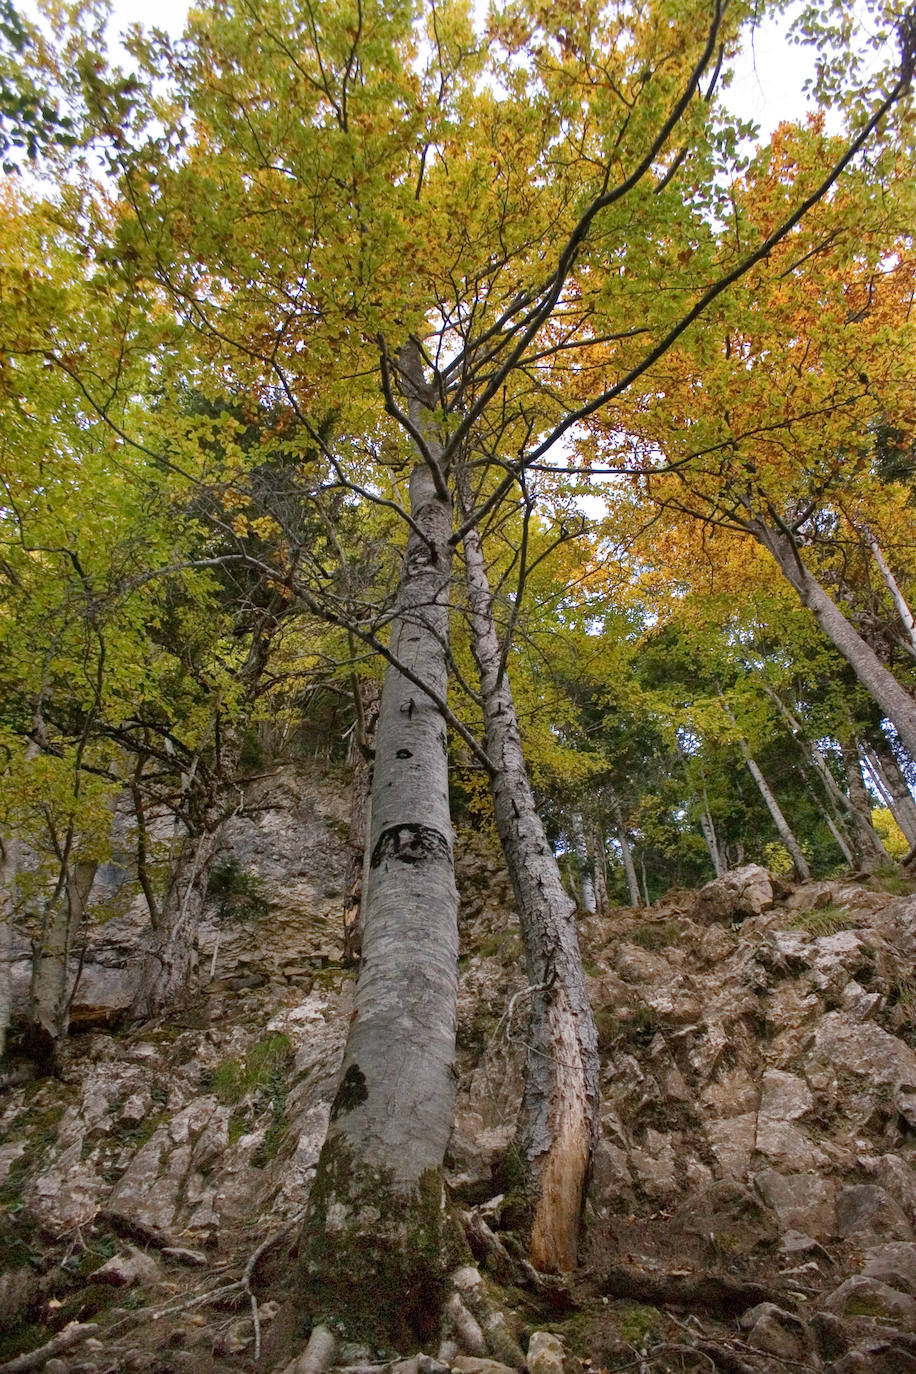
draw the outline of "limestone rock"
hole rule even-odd
[[[836,1233],[841,1236],[873,1237],[879,1239],[911,1240],[912,1236],[912,1227],[900,1207],[886,1190],[877,1185],[859,1185],[842,1190],[836,1198]]]
[[[697,897],[693,915],[695,920],[708,923],[732,923],[760,915],[772,906],[774,900],[773,881],[767,870],[758,865],[751,864],[731,871],[703,887]]]
[[[564,1374],[564,1347],[559,1337],[552,1333],[544,1331],[533,1331],[528,1346],[526,1360],[528,1374]]]
[[[109,1284],[118,1287],[129,1287],[139,1285],[149,1285],[158,1283],[162,1277],[160,1267],[152,1257],[143,1251],[131,1246],[122,1254],[115,1255],[91,1274],[92,1282]]]
[[[849,1314],[896,1318],[903,1321],[910,1327],[916,1327],[916,1298],[895,1289],[877,1279],[862,1275],[847,1279],[829,1295],[824,1304],[827,1310],[839,1314]]]
[[[876,1279],[900,1291],[907,1292],[916,1298],[916,1242],[890,1242],[872,1247],[867,1251],[863,1274],[868,1277]]]
[[[835,1223],[835,1185],[832,1181],[813,1174],[784,1175],[771,1168],[755,1174],[754,1184],[764,1202],[777,1213],[782,1231],[800,1230],[821,1240],[833,1234]]]
[[[782,1359],[793,1361],[802,1361],[810,1349],[812,1342],[804,1323],[795,1315],[770,1302],[764,1302],[744,1312],[739,1323],[742,1329],[747,1332],[746,1338],[748,1345]]]

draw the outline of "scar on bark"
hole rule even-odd
[[[444,836],[436,830],[418,823],[406,823],[386,829],[375,844],[369,865],[374,869],[388,858],[407,864],[414,864],[432,856],[450,857],[449,845]]]
[[[341,1082],[336,1094],[331,1108],[330,1117],[332,1121],[342,1114],[353,1110],[368,1098],[365,1076],[357,1064],[352,1064],[347,1070]]]

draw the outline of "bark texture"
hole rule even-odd
[[[411,531],[402,568],[389,647],[396,662],[386,670],[377,729],[359,977],[340,1079],[303,1234],[307,1290],[316,1320],[327,1320],[376,1339],[382,1331],[395,1346],[429,1335],[438,1322],[448,1266],[443,1241],[442,1162],[451,1131],[457,1081],[454,1065],[457,1006],[457,892],[454,879],[445,726],[440,710],[407,672],[442,699],[446,696],[452,512],[437,463],[440,452],[428,410],[420,398],[419,358],[412,360],[411,418],[424,437],[428,460],[417,464],[410,478]]]
[[[213,821],[213,828],[184,841],[164,899],[151,914],[151,927],[143,955],[137,989],[130,1011],[132,1017],[143,1020],[154,1017],[187,996],[197,968],[197,935],[199,920],[205,901],[210,872],[218,847],[220,818]]]
[[[361,681],[353,687],[359,709],[352,744],[352,773],[348,841],[351,851],[344,914],[344,960],[349,963],[357,961],[361,948],[361,913],[368,870],[367,847],[371,812],[372,763],[380,703],[380,694],[376,683]]]
[[[0,1058],[5,1053],[7,1033],[9,1029],[11,1013],[10,962],[10,928],[14,906],[14,889],[17,867],[17,842],[13,837],[0,836]]]
[[[531,1249],[533,1264],[544,1272],[561,1272],[575,1267],[580,1218],[591,1155],[598,1133],[598,1064],[596,1031],[586,989],[574,918],[574,904],[564,890],[555,858],[537,812],[526,769],[518,721],[494,623],[485,565],[477,532],[473,529],[465,538],[464,547],[474,653],[479,668],[487,752],[494,765],[491,784],[495,818],[520,917],[530,991],[530,1016],[525,1086],[518,1142],[532,1204]]]
[[[803,562],[793,541],[788,535],[758,519],[748,521],[745,527],[774,557],[784,575],[796,591],[803,605],[811,610],[820,628],[850,665],[859,680],[894,726],[906,750],[916,758],[916,701],[900,684],[843,614]]]
[[[47,913],[40,939],[34,943],[26,1041],[30,1056],[50,1069],[55,1064],[60,1043],[67,1036],[71,996],[70,965],[74,940],[83,924],[86,906],[97,868],[96,862],[75,862],[67,867],[60,892]]]

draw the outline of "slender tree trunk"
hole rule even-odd
[[[651,906],[650,896],[647,881],[644,855],[640,853],[640,868],[643,899],[644,905],[647,907]]]
[[[590,830],[591,852],[594,862],[594,878],[597,909],[598,914],[605,914],[609,906],[606,843],[606,837],[602,823],[598,820],[594,820]]]
[[[747,768],[755,782],[773,821],[780,839],[792,858],[796,877],[800,881],[808,881],[811,877],[811,872],[800,846],[761,770],[753,757],[746,741],[739,735],[737,739],[738,746]],[[736,724],[734,716],[726,703],[722,701],[724,709],[732,724]]]
[[[611,805],[616,824],[618,838],[621,848],[622,858],[631,906],[636,907],[640,906],[640,891],[622,810],[619,800],[616,795],[610,794]]]
[[[454,878],[445,724],[434,702],[397,668],[388,666],[382,691],[373,774],[368,872],[362,921],[362,958],[341,1074],[302,1236],[306,1300],[313,1318],[377,1340],[380,1331],[397,1347],[435,1333],[444,1292],[444,1192],[441,1168],[451,1131],[457,1080],[454,1067],[457,1004],[457,892]],[[416,346],[401,356],[413,424],[424,434],[429,460],[415,466],[410,481],[411,530],[401,573],[390,644],[394,658],[442,700],[446,694],[452,519],[439,462],[441,451],[429,412],[421,401],[422,371]]]
[[[378,685],[372,681],[361,681],[353,685],[358,707],[358,716],[353,734],[351,793],[348,840],[351,851],[344,914],[344,961],[351,964],[359,957],[361,945],[361,912],[368,869],[367,854],[367,838],[370,831],[372,766],[380,701]]]
[[[870,822],[872,806],[867,790],[864,785],[858,748],[856,740],[840,747],[852,816],[855,826],[855,846],[857,862],[866,870],[887,865],[893,862]]]
[[[594,866],[589,853],[582,814],[578,809],[572,812],[572,834],[582,902],[582,910],[589,915],[595,915],[597,911],[597,902],[594,879]]]
[[[574,907],[563,887],[556,860],[536,810],[524,760],[519,726],[508,679],[501,667],[501,651],[493,619],[491,598],[479,537],[475,529],[464,540],[473,647],[479,669],[488,755],[496,767],[491,779],[495,818],[520,916],[530,994],[529,1049],[518,1146],[525,1163],[532,1206],[531,1253],[536,1268],[549,1272],[569,1271],[576,1265],[579,1226],[591,1154],[597,1139],[599,1107],[597,1037],[586,989],[574,918]],[[463,489],[463,505],[471,505]]]
[[[48,912],[41,938],[34,944],[26,1041],[30,1056],[44,1067],[54,1069],[60,1044],[67,1035],[69,1020],[70,991],[70,961],[74,938],[83,924],[86,905],[96,872],[96,862],[67,862],[62,887]]]
[[[137,987],[130,1010],[131,1018],[144,1020],[157,1016],[166,1009],[186,999],[195,977],[197,966],[197,935],[200,917],[205,904],[210,871],[219,846],[219,831],[224,816],[213,817],[212,826],[184,839],[163,901],[151,909],[151,925],[142,955]]]
[[[905,779],[891,750],[883,741],[879,742],[872,738],[866,747],[865,756],[876,785],[885,797],[887,803],[910,846],[916,845],[916,805]]]
[[[11,1015],[11,986],[10,982],[11,924],[15,902],[15,884],[18,862],[18,845],[15,837],[0,835],[0,1058],[4,1056]]]
[[[708,850],[716,878],[720,878],[727,869],[727,865],[722,855],[708,801],[705,785],[702,796],[702,805],[699,816],[701,831]],[[688,786],[698,799],[690,778],[686,756],[679,740],[675,734],[676,752],[681,763]]]
[[[866,540],[890,594],[905,633],[905,645],[913,656],[916,656],[916,620],[886,560],[878,542],[873,533],[866,527],[865,532]]]
[[[803,605],[812,611],[819,626],[837,650],[849,663],[859,680],[894,726],[904,746],[912,756],[916,758],[916,702],[894,677],[842,613],[824,589],[804,564],[790,536],[754,518],[744,526],[774,557],[784,575],[796,591]]]

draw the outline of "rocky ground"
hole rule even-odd
[[[516,1329],[502,1355],[522,1346],[532,1374],[580,1374],[585,1369],[870,1372],[916,1371],[916,900],[897,877],[786,885],[757,868],[743,869],[697,893],[675,893],[645,911],[619,910],[581,922],[582,939],[602,1048],[602,1131],[589,1198],[581,1269],[567,1285],[545,1288],[527,1281],[512,1249],[512,1187],[503,1165],[519,1097],[524,1049],[525,979],[507,879],[492,856],[468,842],[461,849],[462,935],[459,1107],[448,1166],[454,1208],[464,1214],[476,1259]],[[22,1083],[0,1095],[0,1370],[25,1369],[23,1353],[45,1346],[48,1374],[284,1370],[301,1345],[290,1286],[297,1227],[323,1136],[351,1002],[353,971],[342,966],[341,919],[347,860],[344,792],[334,781],[286,769],[261,784],[259,811],[235,821],[201,940],[200,992],[177,1019],[122,1029],[140,910],[130,907],[99,929],[77,1000],[62,1079]],[[497,1374],[489,1349],[419,1368]],[[337,1363],[364,1367],[388,1353],[344,1348]]]

